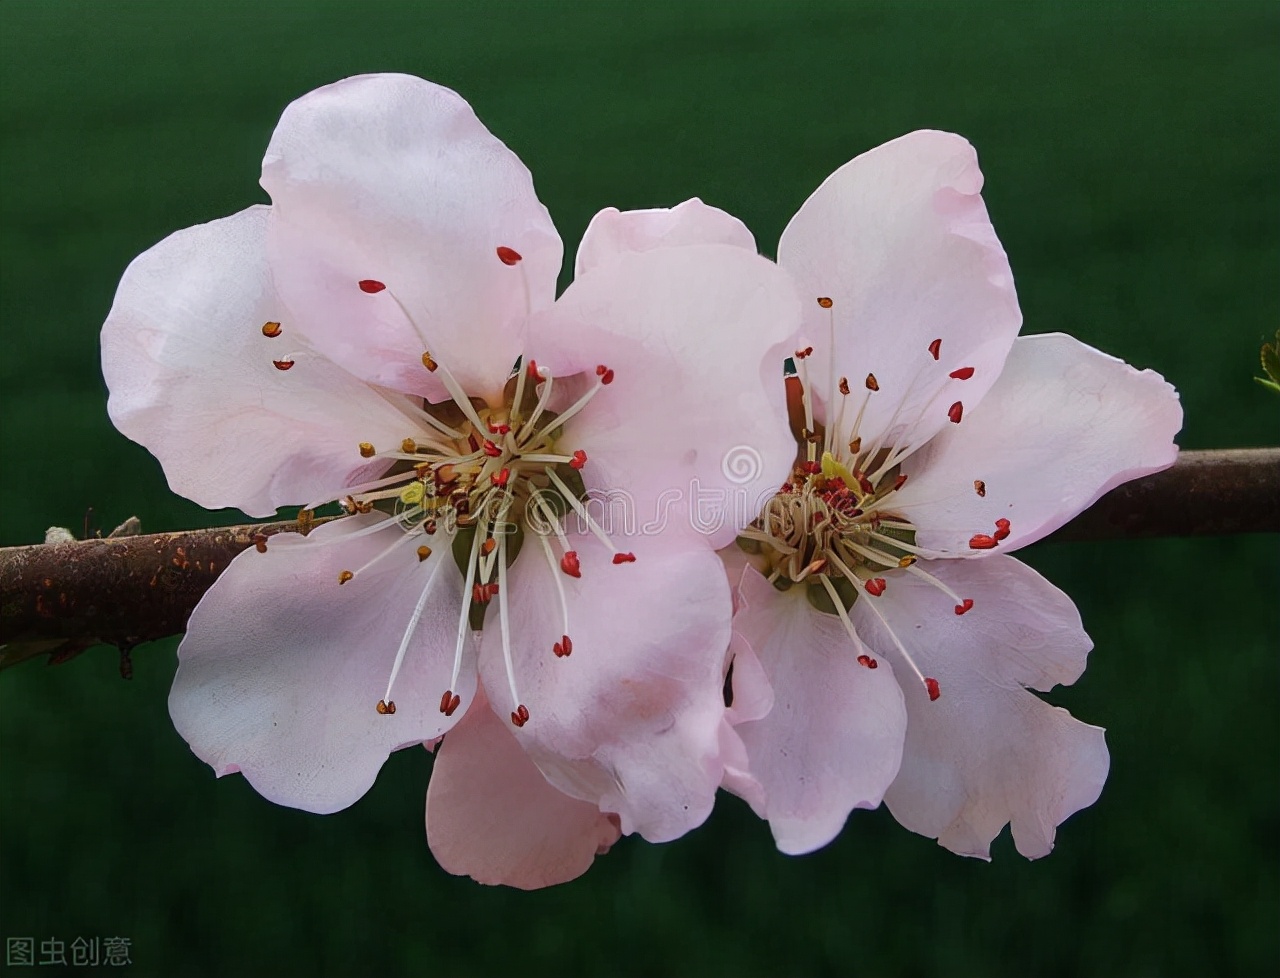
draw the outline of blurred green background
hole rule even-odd
[[[1259,344],[1280,325],[1280,8],[1273,2],[892,2],[364,2],[0,1],[0,246],[2,283],[0,545],[37,542],[52,523],[78,528],[89,505],[105,529],[135,513],[150,531],[237,521],[236,513],[208,514],[168,493],[158,463],[108,424],[96,336],[125,263],[166,234],[266,198],[255,184],[261,154],[283,106],[313,87],[359,71],[407,70],[456,88],[529,166],[571,252],[596,208],[670,205],[696,194],[745,218],[769,254],[789,216],[827,173],[857,153],[919,126],[959,130],[979,147],[991,213],[1012,260],[1029,332],[1064,330],[1175,382],[1187,407],[1184,448],[1245,446],[1280,442],[1280,401],[1251,382]],[[1108,731],[1114,766],[1101,802],[1063,825],[1053,855],[1029,864],[1002,837],[992,864],[963,860],[898,827],[885,812],[857,813],[837,843],[805,859],[777,855],[765,826],[729,797],[700,831],[665,847],[625,839],[581,881],[533,895],[482,887],[439,870],[423,841],[422,806],[431,758],[416,749],[394,756],[372,793],[350,811],[326,819],[271,806],[234,776],[218,784],[170,727],[165,702],[176,642],[137,649],[133,682],[119,680],[112,650],[96,649],[63,668],[29,664],[0,676],[0,937],[129,936],[136,975],[728,974],[733,975],[1243,975],[1268,973],[1279,963],[1280,771],[1276,537],[1038,545],[1025,556],[1076,599],[1097,647],[1084,680],[1055,699]]]

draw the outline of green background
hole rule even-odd
[[[126,262],[166,234],[263,200],[256,171],[274,122],[288,101],[321,84],[361,71],[408,70],[457,89],[529,166],[571,252],[596,208],[670,205],[695,194],[744,218],[769,254],[789,216],[828,172],[858,153],[916,127],[959,130],[979,147],[991,215],[1011,257],[1029,332],[1064,330],[1175,382],[1187,409],[1184,448],[1276,444],[1280,401],[1252,383],[1259,343],[1279,325],[1280,9],[1272,2],[1135,3],[651,2],[242,2],[0,0],[1,424],[0,545],[37,542],[51,523],[78,528],[90,504],[106,529],[135,513],[151,531],[227,522],[169,494],[157,462],[108,424],[96,336]],[[776,854],[765,826],[729,797],[701,830],[664,847],[626,839],[579,881],[533,895],[483,887],[440,871],[423,841],[422,804],[431,759],[419,749],[396,754],[371,793],[348,812],[324,818],[271,806],[235,776],[217,783],[170,727],[165,702],[176,642],[137,649],[133,682],[119,681],[113,652],[100,648],[61,668],[30,663],[0,677],[0,937],[129,936],[136,975],[790,974],[1137,975],[1263,974],[1276,965],[1280,816],[1275,536],[1217,539],[1037,545],[1025,557],[1076,598],[1097,647],[1084,680],[1055,699],[1108,730],[1114,766],[1100,802],[1063,825],[1053,855],[1029,864],[1001,837],[992,864],[964,860],[897,826],[885,812],[857,813],[836,844],[803,859]]]

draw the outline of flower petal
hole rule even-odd
[[[265,259],[266,207],[257,206],[217,221],[176,232],[136,258],[125,272],[102,332],[102,367],[110,393],[108,411],[117,428],[158,456],[173,490],[209,508],[235,507],[255,516],[271,515],[281,505],[305,505],[382,468],[362,460],[356,448],[361,441],[399,442],[410,428],[403,415],[365,384],[308,348],[272,287]],[[264,336],[264,324],[281,323],[280,336]],[[275,362],[294,364],[282,371]]]
[[[630,516],[622,531],[685,546],[690,538],[705,540],[714,549],[730,544],[739,529],[757,516],[762,500],[786,479],[796,449],[782,406],[781,362],[792,344],[799,317],[798,303],[786,276],[772,263],[744,249],[725,245],[691,245],[620,254],[573,283],[550,312],[532,325],[537,359],[553,367],[557,375],[591,371],[597,363],[616,367],[616,378],[565,426],[565,443],[585,451],[590,461],[582,473],[587,488],[608,498],[620,494]]]
[[[780,594],[753,568],[747,570],[742,583],[742,600],[733,628],[754,647],[774,692],[773,708],[765,718],[736,727],[747,749],[751,772],[768,795],[764,813],[781,852],[799,854],[820,848],[835,839],[853,808],[876,808],[899,769],[906,718],[902,694],[887,661],[872,670],[856,663],[865,648],[849,636],[836,616],[817,611],[806,599],[800,586]]]
[[[436,755],[426,801],[426,822],[429,845],[439,864],[452,874],[469,876],[480,883],[506,885],[529,890],[567,882],[585,873],[597,855],[607,851],[620,837],[616,816],[607,815],[591,804],[564,794],[550,785],[500,719],[491,710],[482,689],[458,725],[445,738]]]
[[[580,278],[586,273],[622,253],[693,244],[726,244],[743,248],[754,254],[757,250],[754,237],[744,223],[727,212],[706,204],[696,197],[685,201],[672,208],[643,209],[624,211],[611,207],[599,211],[592,219],[579,246],[575,264],[575,278]]]
[[[909,478],[895,500],[895,508],[917,525],[920,546],[945,552],[964,553],[973,533],[991,533],[997,518],[1010,520],[1010,535],[1000,547],[1011,551],[1050,534],[1118,484],[1171,466],[1178,452],[1173,438],[1183,423],[1177,392],[1154,371],[1139,371],[1066,335],[1048,334],[1018,338],[1000,378],[982,403],[957,426],[950,427],[902,465]],[[983,496],[974,490],[980,480]]]
[[[739,724],[764,718],[772,709],[774,696],[765,671],[754,651],[740,632],[734,631],[728,650],[725,683],[725,716],[720,728],[720,757],[724,770],[721,787],[746,801],[760,817],[767,818],[767,796],[764,786],[750,771],[750,757],[745,744],[736,729]],[[739,589],[733,584],[734,593]]]
[[[867,402],[858,434],[868,446],[884,434],[889,445],[921,444],[948,423],[948,408],[959,400],[966,410],[974,407],[995,380],[1021,323],[1011,272],[980,195],[983,179],[973,147],[959,135],[919,130],[864,153],[835,171],[808,199],[786,228],[779,243],[779,263],[796,278],[805,309],[804,334],[816,349],[806,368],[829,405],[837,401],[833,378],[847,377],[856,397],[845,417],[852,419],[864,397]],[[970,379],[954,379],[951,372],[972,366]],[[874,373],[879,389],[869,393],[863,379]],[[826,356],[834,333],[836,345],[833,371]],[[832,299],[831,309],[820,307],[817,298]],[[938,339],[936,359],[929,347]]]
[[[1057,824],[1098,798],[1110,764],[1102,730],[1075,720],[1064,710],[1047,704],[1022,687],[1047,690],[1057,683],[1071,683],[1082,673],[1091,643],[1069,598],[1030,568],[1011,557],[997,554],[980,561],[929,561],[928,570],[975,604],[963,617],[954,614],[951,599],[925,581],[894,571],[883,596],[873,599],[925,675],[938,681],[941,695],[931,703],[923,685],[915,681],[877,617],[859,600],[852,609],[859,632],[877,654],[892,659],[904,687],[908,718],[902,767],[885,800],[900,823],[960,854],[988,858],[991,840],[1010,822],[1017,851],[1032,859],[1051,851]]]
[[[392,388],[441,400],[445,388],[421,366],[424,349],[451,372],[469,394],[495,399],[522,349],[526,314],[552,305],[563,246],[522,162],[480,123],[470,106],[453,91],[404,74],[357,76],[319,89],[292,103],[285,111],[265,155],[261,183],[273,199],[271,254],[278,289],[320,348],[359,377]],[[388,290],[368,295],[357,284],[368,279],[385,284]],[[500,258],[500,248],[520,257],[512,265]]]
[[[266,552],[244,551],[222,574],[194,610],[179,650],[179,666],[168,703],[177,731],[219,776],[239,770],[269,801],[325,814],[350,806],[369,789],[389,752],[439,736],[457,721],[439,713],[440,694],[449,686],[461,603],[461,577],[449,559],[447,542],[428,560],[420,563],[409,538],[396,528],[356,537],[354,532],[377,522],[380,516],[357,516],[317,527],[308,537],[284,533],[269,538]],[[393,691],[395,715],[380,715],[374,707],[383,698],[399,645],[419,598],[431,586]],[[470,656],[455,692],[468,704],[477,679],[469,640]],[[358,570],[400,537],[401,544],[366,570]],[[355,578],[339,586],[341,570],[356,570]]]
[[[650,841],[670,841],[702,823],[710,812],[722,772],[719,762],[719,726],[724,715],[722,666],[730,630],[730,596],[716,555],[703,550],[681,553],[637,547],[637,562],[612,566],[608,551],[591,537],[569,538],[581,561],[581,578],[564,576],[538,553],[539,543],[529,539],[510,571],[508,587],[515,683],[531,719],[514,733],[550,782],[563,791],[619,815],[623,833],[637,832]],[[503,660],[501,629],[492,608],[483,633],[480,667],[485,688],[492,691],[495,712],[505,719],[514,708]],[[572,637],[572,655],[558,658],[552,649],[565,633]],[[569,627],[564,624],[555,580],[564,585]]]

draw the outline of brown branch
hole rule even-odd
[[[128,651],[138,644],[182,632],[195,604],[235,555],[274,534],[299,529],[293,521],[169,533],[130,536],[0,549],[0,669],[43,653],[58,663],[99,642],[122,649],[122,674],[128,672]],[[1280,449],[1185,452],[1171,469],[1118,487],[1047,539],[1075,541],[1141,537],[1280,532]]]
[[[1048,538],[1057,542],[1122,538],[1198,536],[1280,531],[1280,448],[1184,451],[1174,466],[1162,472],[1129,482],[1112,490],[1091,507]]]
[[[116,646],[122,651],[121,672],[128,675],[128,652],[140,643],[181,633],[196,603],[236,555],[280,532],[298,532],[297,521],[271,523],[87,540],[0,549],[0,646],[0,669],[46,652],[54,663],[67,660],[92,645],[102,643]]]

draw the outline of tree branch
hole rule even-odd
[[[297,522],[288,521],[169,533],[116,537],[0,549],[0,669],[42,654],[59,663],[100,642],[120,648],[122,675],[130,674],[129,651],[139,643],[181,633],[196,603],[235,556],[252,546],[264,547],[272,534],[299,530]],[[1070,541],[1144,537],[1280,532],[1280,448],[1184,452],[1172,469],[1119,486],[1047,539]]]

